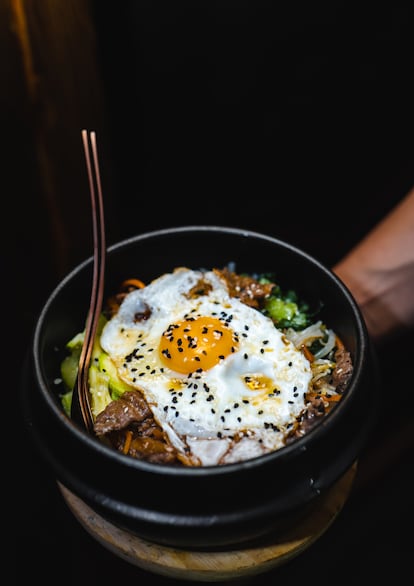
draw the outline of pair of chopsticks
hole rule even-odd
[[[91,298],[85,328],[85,335],[80,357],[77,376],[72,398],[71,411],[71,418],[78,423],[82,423],[89,432],[93,432],[94,418],[91,410],[88,377],[90,362],[99,319],[103,303],[106,249],[103,200],[96,139],[96,133],[92,131],[82,130],[82,137],[88,177],[92,211],[94,253],[93,258],[93,272]]]

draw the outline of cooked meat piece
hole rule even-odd
[[[256,308],[260,307],[261,303],[265,297],[269,296],[272,290],[275,285],[272,283],[266,284],[262,284],[252,277],[240,275],[230,271],[227,267],[221,270],[215,269],[215,273],[226,281],[231,296],[238,298],[247,305]]]
[[[321,397],[317,396],[311,400],[306,410],[298,421],[296,426],[290,431],[286,438],[286,445],[297,439],[303,436],[311,429],[315,426],[326,413],[326,405],[324,401]]]
[[[340,393],[344,392],[346,386],[352,374],[353,368],[351,357],[349,352],[343,348],[340,348],[336,351],[335,356],[336,365],[332,375],[332,383],[336,388],[336,392]]]
[[[101,436],[113,431],[124,429],[129,425],[133,423],[138,423],[143,421],[148,418],[152,418],[152,414],[144,398],[140,392],[135,390],[125,392],[119,399],[110,403],[96,418],[94,429],[96,435]]]
[[[158,463],[172,463],[176,464],[180,463],[178,459],[176,450],[170,445],[166,443],[163,437],[160,439],[138,435],[138,432],[126,431],[112,432],[109,436],[110,442],[117,450],[127,454],[132,457],[142,460]],[[128,433],[132,434],[130,442],[127,438]]]
[[[97,416],[94,428],[97,435],[103,437],[116,449],[135,458],[152,462],[181,464],[176,451],[169,443],[165,434],[155,420],[143,396],[139,391],[134,390],[125,392],[118,400],[113,401]]]

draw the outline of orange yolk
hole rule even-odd
[[[237,342],[234,338],[232,330],[216,317],[202,317],[184,320],[170,325],[163,333],[160,344],[159,351],[163,363],[173,370],[183,374],[188,374],[199,369],[206,370],[210,369],[236,350]]]

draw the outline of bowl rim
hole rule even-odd
[[[255,469],[263,463],[288,459],[295,453],[307,450],[321,433],[321,429],[330,429],[335,423],[340,414],[346,409],[353,398],[353,390],[358,387],[363,375],[363,366],[369,355],[369,340],[363,316],[351,292],[335,273],[315,257],[292,243],[258,231],[221,225],[203,225],[191,224],[146,231],[111,244],[107,249],[108,256],[142,241],[192,232],[217,232],[228,235],[262,240],[286,249],[298,255],[324,273],[337,287],[349,306],[354,317],[356,336],[356,349],[352,375],[345,394],[337,406],[333,407],[330,413],[304,435],[293,442],[274,451],[241,461],[219,465],[208,465],[195,467],[153,463],[130,457],[106,445],[97,438],[89,434],[69,418],[57,404],[44,377],[40,358],[41,336],[49,309],[62,290],[75,277],[93,263],[92,256],[77,264],[67,275],[62,278],[51,292],[42,307],[35,325],[31,349],[32,359],[37,384],[46,403],[58,423],[73,434],[78,441],[84,443],[89,448],[114,462],[130,468],[154,474],[204,477],[213,475],[224,476],[235,471]]]

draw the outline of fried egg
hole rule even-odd
[[[245,460],[283,447],[285,435],[305,408],[305,396],[312,378],[311,365],[302,352],[277,329],[271,319],[229,294],[226,282],[215,272],[178,268],[159,277],[143,288],[129,293],[123,301],[116,315],[109,320],[102,332],[101,345],[111,358],[121,379],[142,392],[156,419],[182,457],[194,465],[215,465]]]

